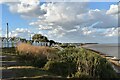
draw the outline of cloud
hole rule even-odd
[[[30,17],[34,18],[35,17],[36,18],[40,15],[44,14],[45,12],[41,10],[40,9],[39,4],[40,6],[40,0],[19,0],[19,2],[15,2],[7,3],[8,7],[9,5],[9,10],[13,13],[18,13],[22,16],[20,17],[27,18],[32,18]]]
[[[58,41],[64,41],[79,42],[83,40],[84,41],[93,41],[104,42],[101,40],[105,39],[109,41],[110,41],[108,37],[115,37],[119,36],[117,35],[118,25],[118,16],[115,14],[118,12],[117,5],[111,5],[109,10],[91,9],[88,8],[88,4],[90,3],[80,2],[75,2],[69,3],[71,2],[59,3],[56,2],[52,3],[45,3],[41,5],[39,4],[39,0],[30,0],[29,4],[27,0],[21,0],[20,3],[12,4],[8,4],[10,11],[12,12],[21,14],[21,16],[25,18],[28,17],[33,17],[37,18],[36,20],[28,24],[31,26],[35,26],[32,28],[38,28],[36,29],[46,31],[45,36],[46,34],[49,38],[54,39]],[[25,30],[18,29],[18,33],[19,31],[23,31]],[[112,38],[111,42],[112,40],[114,41]],[[117,38],[114,38],[115,39]]]
[[[90,9],[88,9],[87,3],[46,3],[42,5],[41,6],[41,10],[47,11],[46,12],[46,14],[42,15],[39,16],[39,20],[30,23],[31,26],[35,26],[41,29],[47,28],[49,29],[48,33],[49,37],[54,39],[56,40],[60,40],[60,39],[65,41],[66,40],[73,39],[74,37],[74,41],[80,42],[79,41],[82,37],[82,40],[87,41],[85,40],[96,41],[101,41],[102,39],[106,39],[109,37],[107,36],[116,37],[117,35],[115,31],[117,31],[118,23],[118,16],[112,14],[108,14],[108,11],[111,10],[111,6],[109,10]],[[115,30],[111,29],[114,28],[115,28]],[[108,40],[110,41],[109,38]],[[112,32],[113,30],[113,34]],[[59,39],[56,39],[57,38]]]
[[[105,33],[104,32],[105,36],[109,37],[116,36],[118,36],[116,37],[120,36],[120,32],[118,31],[120,31],[120,27],[116,28],[113,28],[107,29]]]
[[[11,2],[19,2],[19,0],[0,0],[0,4]]]
[[[107,14],[116,14],[120,13],[120,10],[117,8],[120,6],[116,5],[111,5],[110,8],[106,13]]]
[[[41,7],[42,10],[46,11],[46,14],[43,16],[39,18],[43,20],[41,21],[37,22],[39,23],[40,22],[40,24],[43,23],[53,23],[55,27],[57,25],[58,25],[63,27],[64,29],[69,30],[74,28],[74,25],[79,24],[81,22],[82,24],[82,21],[78,21],[77,19],[77,15],[80,14],[82,14],[86,12],[87,11],[86,7],[87,9],[86,5],[87,7],[87,3],[50,3],[46,4],[43,4]],[[69,27],[69,28],[67,27],[68,25]]]
[[[30,31],[28,29],[18,28],[14,31],[18,33],[28,32],[29,34]]]
[[[10,32],[9,35],[11,37],[17,37],[28,38],[30,34],[30,31],[26,28],[18,28],[15,30]]]
[[[48,32],[48,35],[51,35],[48,37],[55,37],[59,38],[64,36],[66,32],[61,26],[58,26],[58,27]]]
[[[95,30],[91,30],[86,27],[82,28],[82,31],[84,35],[89,35],[95,32],[93,31]]]
[[[52,26],[49,26],[39,25],[39,30],[51,30],[52,28]]]
[[[100,22],[96,25],[92,27],[101,28],[109,28],[115,26],[117,27],[117,16],[109,15],[106,14],[106,11],[96,9],[94,10],[88,10],[87,5],[87,3],[50,3],[46,4],[43,4],[41,7],[42,10],[46,11],[46,15],[45,13],[42,17],[40,14],[39,18],[41,19],[35,22],[29,23],[32,24],[34,26],[38,26],[42,24],[42,25],[49,24],[51,23],[53,27],[53,28],[57,26],[61,26],[64,28],[62,29],[68,30],[73,29],[76,27],[74,26],[80,25],[82,27],[86,26],[88,27],[92,25],[97,22]]]

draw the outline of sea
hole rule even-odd
[[[100,52],[103,54],[110,56],[116,57],[116,58],[120,59],[120,44],[114,43],[108,43],[110,44],[106,43],[108,44],[88,44],[83,46],[83,47],[93,50]]]

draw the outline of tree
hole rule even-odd
[[[47,37],[45,36],[40,35],[42,34],[36,34],[32,36],[32,40],[38,42],[48,42],[49,41]]]
[[[20,38],[20,41],[23,42],[27,42],[27,40],[23,38]]]
[[[48,42],[50,42],[50,46],[53,44],[55,44],[55,41],[51,40]]]

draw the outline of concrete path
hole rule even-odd
[[[37,78],[50,77],[56,77],[57,78],[61,76],[54,75],[46,71],[39,68],[34,67],[30,66],[26,66],[21,62],[16,61],[16,56],[12,55],[6,55],[4,56],[0,56],[0,63],[2,63],[2,65],[0,69],[0,71],[2,75],[0,78],[1,79],[6,79],[4,80],[9,79],[16,79],[14,80],[18,79],[22,79],[27,78],[28,80],[33,78]]]

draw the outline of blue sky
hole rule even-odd
[[[9,24],[9,28],[10,32],[13,31],[14,31],[18,28],[25,28],[29,29],[32,34],[33,32],[36,33],[40,32],[43,33],[43,34],[48,36],[48,37],[50,36],[46,33],[49,32],[49,31],[44,30],[40,30],[37,28],[28,24],[32,23],[30,22],[34,22],[39,18],[34,18],[26,19],[20,16],[22,15],[16,12],[11,12],[9,8],[11,7],[5,4],[1,4],[0,3],[0,7],[2,5],[2,26],[3,36],[5,33],[6,29],[6,25],[7,21]],[[110,9],[110,6],[114,4],[115,5],[117,4],[114,2],[90,2],[89,4],[88,2],[87,8],[94,10],[94,9],[98,9],[102,11],[103,9],[103,11],[106,10],[106,11]],[[67,39],[66,40],[62,38],[59,38],[57,39],[53,37],[55,36],[49,38],[51,39],[53,39],[57,41],[63,42],[65,41],[66,43]],[[84,39],[82,40],[80,41],[82,42],[90,42],[92,41],[89,41]],[[72,41],[68,41],[71,42],[80,42],[77,40],[70,40]],[[100,41],[102,40],[98,41],[100,40],[96,41],[98,40],[92,42],[101,42]],[[25,36],[27,39],[28,37],[27,35],[27,37]],[[65,36],[63,33],[64,37],[65,37]],[[87,37],[89,36],[84,36]],[[90,29],[89,27],[88,29]],[[114,40],[113,41],[114,43]]]
[[[110,5],[115,4],[117,4],[117,2],[90,2],[90,6],[89,7],[93,9],[105,9],[106,10],[110,8]]]
[[[2,6],[2,22],[3,30],[5,30],[6,25],[7,21],[9,24],[10,30],[13,30],[19,27],[20,28],[24,28],[22,27],[26,28],[24,27],[28,28],[28,23],[29,21],[22,18],[21,18],[19,14],[11,13],[9,10],[8,6],[4,4]]]

